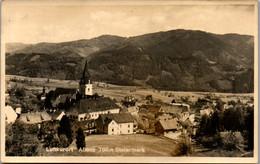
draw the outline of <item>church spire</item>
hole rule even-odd
[[[86,60],[84,68],[82,75],[82,77],[80,81],[80,84],[86,84],[90,83],[90,76],[87,66],[87,60]]]

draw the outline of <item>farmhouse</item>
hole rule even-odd
[[[5,106],[4,110],[5,118],[6,123],[14,123],[17,117],[17,114],[12,107],[8,105],[9,106]]]
[[[120,109],[120,107],[116,104],[110,98],[106,97],[104,97],[100,98],[86,99],[81,99],[77,102],[72,105],[66,112],[66,114],[69,118],[78,120],[79,121],[94,119],[96,119],[98,118],[100,114],[119,113]]]
[[[155,134],[158,135],[162,135],[169,138],[175,139],[181,134],[181,130],[182,128],[180,124],[178,122],[176,118],[175,119],[169,120],[159,120],[155,125]]]
[[[120,113],[116,114],[104,114],[100,115],[98,119],[96,121],[97,133],[104,134],[112,135],[127,134],[133,134],[134,119],[130,113]]]
[[[48,113],[44,111],[45,112],[41,112],[27,113],[21,113],[19,120],[23,122],[23,123],[30,124],[40,124],[40,123],[52,120],[52,118]]]

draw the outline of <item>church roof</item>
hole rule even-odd
[[[75,94],[77,91],[77,89],[73,88],[56,88],[54,92],[55,95],[72,94]]]
[[[113,101],[108,97],[104,97],[100,98],[86,99],[81,99],[73,106],[67,111],[67,113],[71,113],[73,114],[77,113],[78,114],[89,113],[93,112],[104,111],[112,109],[119,109],[120,107]]]

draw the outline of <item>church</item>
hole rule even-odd
[[[69,118],[74,119],[79,121],[88,120],[94,120],[98,118],[100,114],[115,114],[120,112],[120,107],[112,100],[108,97],[101,97],[97,95],[99,94],[94,94],[93,89],[93,82],[91,81],[89,72],[87,68],[87,61],[86,61],[83,72],[82,77],[80,80],[79,85],[79,92],[77,96],[77,100],[75,102],[71,102],[69,106],[66,110],[66,114]]]

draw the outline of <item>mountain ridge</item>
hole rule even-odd
[[[41,47],[41,44],[29,46],[6,55],[7,67],[7,74],[14,74],[41,77],[57,77],[63,79],[79,79],[81,74],[85,58],[89,61],[89,68],[92,79],[98,81],[104,81],[115,84],[126,85],[137,85],[150,86],[157,89],[188,91],[238,92],[253,92],[254,46],[254,37],[249,35],[229,34],[220,35],[201,31],[185,30],[180,29],[161,32],[153,33],[130,37],[122,37],[110,35],[105,35],[90,39],[59,43]],[[22,67],[14,63],[15,59],[25,61]],[[39,69],[33,68],[37,65],[43,66]],[[47,72],[42,71],[43,68],[47,69]],[[249,81],[241,80],[242,77]],[[42,64],[43,60],[46,64]]]

